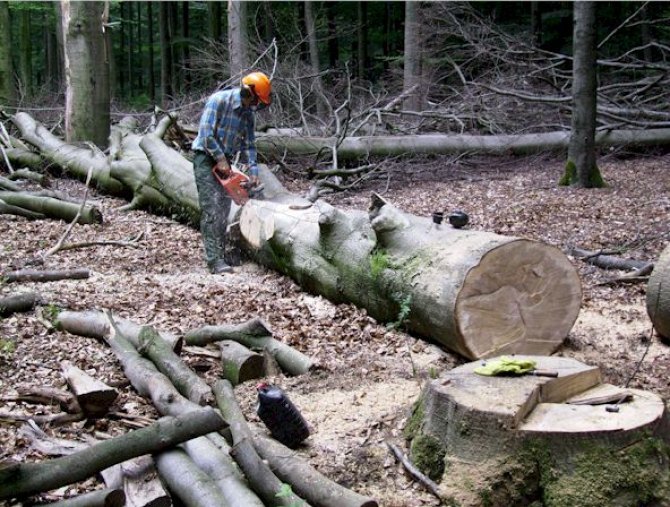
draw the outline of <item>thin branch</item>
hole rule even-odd
[[[85,206],[88,195],[90,182],[92,177],[94,167],[90,166],[88,171],[86,180],[85,185],[85,193],[81,205],[78,210],[73,220],[68,227],[56,244],[43,255],[43,259],[57,252],[61,249],[63,244],[65,240],[69,235],[72,229],[79,219]]]

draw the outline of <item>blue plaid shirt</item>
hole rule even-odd
[[[224,155],[230,160],[235,153],[240,152],[246,155],[246,161],[249,165],[249,175],[254,176],[258,175],[257,158],[257,151],[255,145],[255,125],[254,114],[251,108],[244,107],[241,100],[239,89],[229,89],[214,93],[208,100],[200,120],[198,135],[192,144],[192,149],[206,152],[216,161],[220,160]]]

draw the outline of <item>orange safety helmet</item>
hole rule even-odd
[[[242,85],[249,88],[260,101],[269,106],[271,102],[271,82],[267,75],[262,72],[258,72],[253,72],[243,77],[242,81]]]

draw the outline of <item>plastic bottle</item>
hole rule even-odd
[[[290,448],[295,448],[309,436],[309,429],[305,420],[293,403],[291,402],[287,396],[280,388],[263,383],[257,385],[258,399],[257,414],[270,431],[273,437],[280,442]]]

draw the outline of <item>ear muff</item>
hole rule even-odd
[[[240,92],[241,98],[245,99],[252,98],[254,95],[252,88],[248,85],[242,84],[241,87]]]

